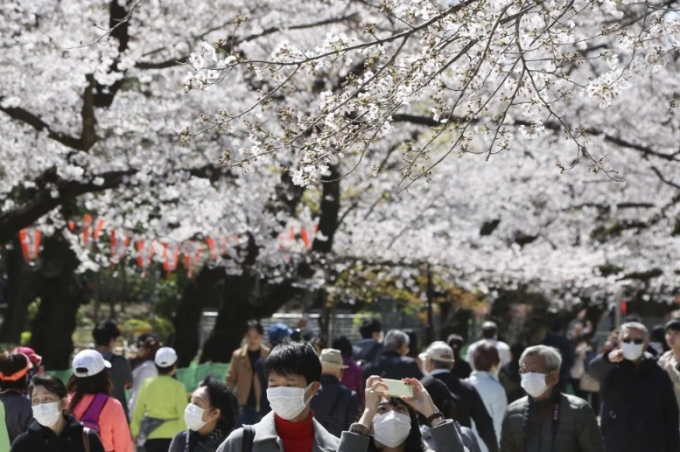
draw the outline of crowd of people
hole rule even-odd
[[[226,381],[212,375],[205,378],[191,395],[176,377],[178,354],[151,333],[138,337],[136,357],[130,360],[113,352],[120,332],[112,322],[103,322],[93,330],[94,348],[80,351],[72,359],[72,375],[66,383],[41,371],[41,358],[31,348],[21,347],[0,356],[0,451],[23,452],[241,452],[310,451],[562,452],[678,452],[680,445],[680,320],[675,319],[650,334],[644,324],[631,317],[597,350],[592,339],[593,325],[579,319],[568,331],[559,323],[552,324],[540,345],[526,346],[501,342],[496,323],[484,322],[480,339],[466,347],[464,339],[457,335],[429,344],[422,353],[413,332],[383,329],[379,319],[365,320],[360,329],[362,340],[354,344],[346,337],[311,338],[278,322],[265,331],[257,320],[247,323],[242,347],[233,352]]]

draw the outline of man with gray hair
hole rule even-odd
[[[621,326],[619,337],[620,348],[599,355],[591,361],[589,373],[600,382],[602,396],[601,425],[607,452],[678,452],[680,437],[678,427],[678,409],[672,384],[667,374],[646,351],[649,343],[649,336],[646,326],[637,322],[628,322]]]
[[[398,330],[391,330],[384,336],[384,349],[375,362],[369,364],[364,368],[363,377],[365,383],[368,378],[373,375],[377,375],[383,378],[400,380],[404,378],[410,378],[421,379],[423,376],[415,360],[406,356],[409,351],[409,337],[405,332]]]
[[[543,345],[526,348],[520,359],[521,385],[528,395],[516,401],[509,406],[503,419],[500,452],[536,452],[540,451],[563,452],[604,452],[604,446],[602,436],[599,430],[595,413],[586,401],[577,397],[559,392],[558,387],[562,357],[557,349]]]

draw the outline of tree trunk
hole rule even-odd
[[[274,314],[288,301],[301,292],[299,288],[294,287],[291,281],[271,286],[260,282],[260,287],[267,292],[258,300],[252,303],[252,289],[256,283],[256,278],[244,271],[244,274],[228,276],[225,282],[223,304],[217,316],[215,327],[204,345],[201,362],[229,362],[233,351],[239,348],[249,320],[265,318]]]
[[[217,296],[218,288],[227,276],[223,267],[212,268],[205,266],[193,281],[189,281],[184,289],[180,303],[173,320],[175,331],[171,344],[178,354],[180,367],[187,367],[196,355],[200,346],[199,341],[199,329],[202,312],[210,299]]]
[[[41,254],[41,283],[40,287],[41,303],[36,317],[33,322],[32,329],[31,345],[37,353],[43,356],[43,364],[47,369],[56,370],[68,369],[70,365],[70,357],[73,351],[72,335],[76,326],[76,315],[79,307],[84,300],[84,292],[75,273],[78,266],[78,259],[65,240],[56,237],[48,237],[44,243],[44,248]]]
[[[35,271],[31,271],[30,267],[25,262],[19,240],[13,238],[12,243],[12,249],[6,251],[7,265],[8,293],[8,307],[0,331],[0,343],[19,344],[22,332],[28,327],[27,321],[28,305],[37,297],[36,284],[37,275]]]

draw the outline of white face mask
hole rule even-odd
[[[623,357],[628,360],[633,361],[638,360],[643,354],[644,350],[644,343],[640,344],[636,344],[633,342],[627,343],[623,342],[621,346]]]
[[[186,424],[189,429],[193,431],[198,431],[208,423],[202,419],[205,412],[205,410],[196,405],[192,403],[186,406],[184,414],[184,419]]]
[[[374,418],[373,423],[374,436],[375,440],[387,447],[394,448],[402,444],[409,435],[411,427],[411,420],[409,416],[394,411],[390,411]]]
[[[267,398],[274,413],[284,420],[291,420],[298,416],[306,407],[309,400],[305,400],[305,394],[312,385],[311,384],[305,388],[285,387],[277,387],[267,389]]]
[[[59,407],[60,402],[56,402],[52,403],[45,403],[37,405],[32,406],[32,411],[34,419],[41,425],[45,427],[51,427],[55,425],[58,421],[62,413]]]
[[[545,374],[528,372],[521,375],[521,387],[526,391],[529,396],[536,398],[544,394],[547,389],[547,385],[545,380],[546,376]]]

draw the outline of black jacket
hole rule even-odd
[[[0,394],[0,402],[4,404],[5,420],[9,436],[10,444],[21,434],[25,432],[34,421],[32,413],[32,409],[30,400],[20,392],[13,390],[9,390]]]
[[[329,433],[335,436],[340,437],[343,431],[348,430],[349,426],[358,419],[360,408],[360,403],[357,394],[353,391],[342,385],[336,377],[328,375],[322,375],[320,380],[321,384],[321,388],[316,396],[311,399],[310,406],[314,414],[314,418],[322,425],[326,428]]]
[[[498,452],[498,444],[492,420],[477,390],[469,383],[460,379],[456,376],[449,372],[441,372],[434,375],[425,377],[421,381],[426,390],[429,383],[432,379],[437,379],[445,383],[452,394],[457,397],[455,414],[454,419],[463,426],[471,428],[471,420],[474,420],[477,431],[490,452]]]
[[[381,353],[375,362],[366,365],[363,374],[364,384],[369,377],[373,375],[379,376],[383,378],[400,380],[404,378],[410,378],[421,379],[423,376],[416,362],[412,358],[401,356],[398,352],[387,350]]]
[[[229,432],[225,434],[220,431],[214,431],[211,435],[203,436],[194,431],[185,431],[177,434],[173,439],[170,445],[168,452],[184,452],[187,440],[188,437],[190,443],[189,452],[215,452],[222,442],[224,442],[228,436]]]
[[[650,355],[646,354],[638,365],[628,360],[615,364],[610,362],[607,354],[601,354],[594,358],[590,365],[589,373],[600,382],[602,398],[601,419],[601,427],[607,451],[626,452],[677,452],[680,441],[678,427],[679,417],[678,408],[671,381],[666,373]]]
[[[570,376],[570,371],[575,362],[575,351],[573,346],[567,338],[561,335],[549,332],[548,332],[540,344],[553,347],[560,352],[562,358],[562,362],[560,370],[560,377],[559,388],[561,392],[566,392],[566,385],[568,384]]]
[[[20,435],[11,446],[10,452],[85,452],[85,448],[83,436],[83,427],[73,416],[69,416],[66,420],[66,425],[58,437],[51,429],[42,426],[36,422],[32,423],[26,432]],[[90,447],[90,452],[104,452],[104,448],[100,441],[96,432],[90,431],[89,435]]]

